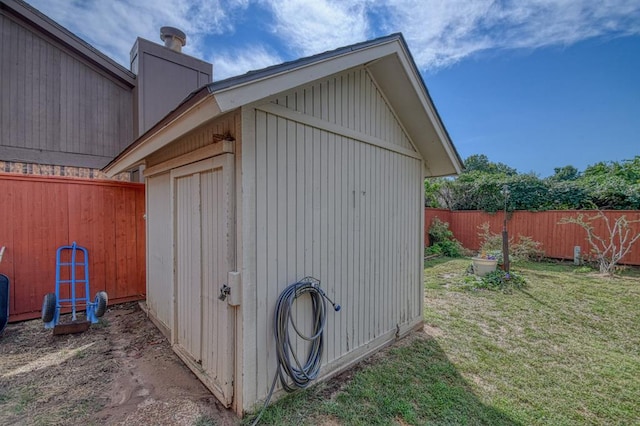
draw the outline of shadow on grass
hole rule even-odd
[[[526,290],[524,289],[518,289],[519,293],[520,292],[537,303],[541,305],[551,309],[553,307],[552,306],[536,297]]]
[[[263,418],[265,424],[325,424],[366,425],[374,424],[451,425],[518,425],[522,424],[499,410],[483,403],[474,392],[469,384],[459,373],[435,340],[422,333],[417,333],[400,347],[392,348],[383,356],[378,356],[351,371],[337,377],[327,384],[284,399],[268,409]]]

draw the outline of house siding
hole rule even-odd
[[[25,25],[3,11],[0,15],[0,58],[0,91],[3,95],[0,101],[0,158],[8,161],[96,168],[102,167],[130,143],[133,135],[132,87],[103,71],[60,43]]]
[[[252,404],[265,398],[275,374],[277,363],[272,323],[277,299],[286,286],[308,276],[318,278],[327,295],[342,306],[340,313],[328,312],[323,359],[324,374],[343,366],[374,346],[393,339],[396,330],[420,320],[422,309],[421,249],[422,245],[422,161],[418,158],[338,134],[333,125],[329,131],[261,110],[259,106],[245,111],[253,117],[244,121],[248,129],[243,129],[243,198],[245,237],[243,241],[244,300],[256,301],[243,306],[244,338],[244,409],[253,409]],[[357,70],[327,79],[330,84],[319,83],[296,90],[274,101],[286,107],[386,141],[395,146],[412,149],[410,142],[365,71]],[[307,301],[299,300],[295,317],[303,329],[310,330],[310,307]],[[354,108],[351,102],[354,92],[363,104]],[[307,354],[304,342],[298,342],[298,354]],[[340,90],[329,89],[339,80]]]
[[[178,52],[144,39],[138,38],[131,51],[131,67],[137,75],[137,86],[135,90],[135,109],[137,113],[137,118],[134,122],[136,138],[151,128],[194,90],[198,89],[211,81],[212,69],[212,64],[208,63]]]

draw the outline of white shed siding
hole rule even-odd
[[[244,186],[255,188],[255,197],[244,206],[255,211],[251,224],[243,223],[247,230],[255,229],[255,243],[246,237],[244,247],[245,269],[251,269],[250,262],[255,259],[255,284],[252,276],[246,288],[248,292],[255,289],[255,294],[245,294],[245,299],[256,297],[255,312],[245,312],[245,349],[258,348],[245,354],[244,371],[244,399],[251,402],[265,398],[276,370],[276,359],[272,327],[274,306],[281,291],[288,285],[306,276],[317,277],[328,296],[343,306],[340,313],[329,312],[323,363],[327,369],[344,364],[343,356],[387,335],[392,336],[398,326],[404,326],[421,318],[421,249],[422,163],[420,159],[281,117],[258,109],[255,113],[255,145],[244,136],[243,155],[253,163],[242,166],[256,171],[245,174]],[[342,81],[342,89],[331,97],[313,87],[294,92],[287,102],[295,98],[295,109],[306,114],[312,111],[324,118],[338,105],[344,105],[337,115],[350,117],[337,123],[407,148],[408,140],[397,123],[390,125],[395,119],[390,112],[379,113],[386,123],[377,123],[378,97],[370,94],[360,96],[369,106],[354,110],[348,102],[354,92],[368,86],[349,75],[328,81]],[[296,316],[301,319],[310,313],[310,308],[300,305]],[[251,322],[256,325],[255,331],[246,329]],[[354,75],[366,76],[365,72],[356,71]],[[356,123],[368,123],[362,128]]]
[[[147,305],[151,315],[155,320],[159,321],[164,333],[169,334],[173,324],[173,286],[172,233],[167,230],[171,225],[171,212],[170,177],[169,172],[147,178],[146,182],[147,214]]]
[[[181,177],[175,179],[176,214],[175,253],[180,258],[176,260],[176,323],[174,341],[184,348],[193,357],[195,362],[201,363],[202,325],[202,268],[201,233],[200,174]]]
[[[174,197],[175,231],[174,257],[175,261],[175,322],[172,336],[175,350],[201,380],[209,387],[225,406],[231,405],[233,395],[235,310],[224,300],[219,299],[220,290],[228,281],[228,273],[235,268],[234,190],[233,186],[234,162],[233,154],[227,153],[171,170]]]
[[[405,148],[414,150],[412,143],[406,135],[386,100],[369,73],[365,68],[358,68],[337,76],[333,76],[302,89],[297,89],[277,97],[273,102],[299,112],[384,140]]]

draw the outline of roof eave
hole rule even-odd
[[[462,170],[462,162],[433,104],[415,64],[401,35],[392,35],[377,40],[336,50],[289,63],[210,84],[195,92],[164,119],[136,141],[104,169],[112,175],[141,163],[147,155],[171,142],[167,135],[177,138],[194,128],[220,115],[243,106],[257,103],[277,94],[359,66],[367,66],[385,94],[423,159],[429,177],[459,174]],[[198,109],[197,105],[205,105],[205,99],[212,108]],[[185,117],[197,113],[197,118],[190,120]],[[193,123],[191,129],[184,127],[187,122]]]
[[[235,84],[230,85],[225,81],[209,84],[209,89],[216,97],[222,109],[226,111],[264,99],[290,89],[304,85],[329,75],[362,65],[394,52],[399,39],[399,35],[393,35],[378,39],[376,43],[361,43],[358,48],[349,47],[313,56],[299,61],[295,61],[266,69],[263,73],[257,72],[228,79]]]
[[[393,57],[384,58],[371,64],[367,67],[378,85],[382,89],[396,114],[402,119],[402,124],[424,160],[427,172],[425,177],[449,176],[461,173],[463,168],[463,163],[442,121],[403,39],[399,40],[400,51]]]
[[[223,111],[231,110],[269,97],[298,86],[304,85],[323,77],[365,64],[377,79],[388,81],[388,91],[403,83],[405,96],[400,96],[391,107],[397,108],[402,104],[411,106],[402,113],[411,112],[413,116],[405,126],[425,162],[428,172],[426,177],[447,176],[460,174],[463,168],[462,161],[439,115],[401,34],[394,34],[371,42],[317,55],[311,60],[303,60],[299,65],[295,62],[269,68],[262,72],[240,76],[218,83],[213,83],[208,86]],[[406,77],[400,82],[397,77],[400,72]],[[383,65],[386,60],[393,70]],[[412,99],[406,103],[408,97]]]
[[[207,90],[204,88],[195,93],[157,124],[130,145],[105,167],[103,171],[107,176],[112,177],[119,173],[129,170],[144,163],[146,157],[159,150],[203,124],[220,115],[221,111],[214,97],[209,94]]]

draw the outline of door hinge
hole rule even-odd
[[[231,288],[225,284],[223,284],[223,285],[220,289],[219,300],[224,301],[231,293]]]

